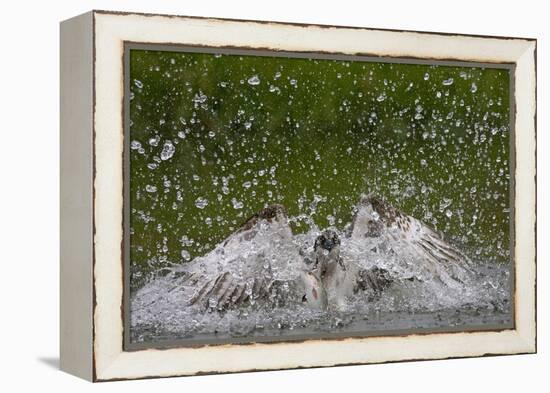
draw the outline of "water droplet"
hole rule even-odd
[[[377,97],[377,101],[379,102],[383,102],[386,98],[386,96],[384,92],[383,94],[382,94]]]
[[[191,257],[190,253],[186,250],[182,250],[181,252],[181,256],[184,260],[188,261],[192,258]]]
[[[441,83],[445,86],[449,86],[453,84],[454,83],[454,79],[453,78],[449,78],[445,80]]]
[[[453,214],[451,210],[446,210],[445,215],[449,218],[451,218]]]
[[[254,86],[259,85],[260,83],[260,77],[259,79],[258,75],[254,75],[248,79],[248,84]]]
[[[151,193],[155,193],[157,191],[157,187],[152,185],[146,185],[146,187],[145,187],[147,192]]]
[[[452,204],[452,199],[448,198],[443,198],[440,202],[439,210],[442,212],[449,206]]]
[[[477,89],[477,85],[474,83],[472,83],[470,90],[472,93],[476,93],[478,88]]]
[[[297,85],[297,81],[296,79],[292,79],[291,78],[290,83],[292,86],[296,86]]]
[[[143,88],[143,84],[140,80],[134,79],[134,85],[138,88],[140,89]]]
[[[207,199],[202,197],[200,197],[195,200],[195,206],[200,209],[204,209],[208,204],[209,203]]]
[[[165,161],[166,160],[170,159],[174,154],[176,149],[172,142],[169,140],[164,143],[163,149],[160,155],[161,160]]]
[[[202,104],[206,102],[208,98],[202,91],[198,91],[200,92],[194,95],[193,102],[195,102],[197,104]]]
[[[218,304],[218,301],[217,300],[213,298],[209,298],[208,303],[209,307],[212,308],[216,308]]]
[[[424,76],[424,80],[429,80],[430,75],[428,74],[430,73],[425,73]]]
[[[131,142],[130,147],[132,150],[136,150],[141,148],[142,147],[140,142],[135,140]]]
[[[243,183],[242,186],[247,189],[251,187],[251,185],[252,185],[250,181],[247,181]]]
[[[236,200],[236,198],[233,198],[232,201],[231,200],[234,209],[242,209],[244,207],[244,203],[240,201]]]
[[[148,143],[152,146],[158,146],[159,140],[160,142],[160,137],[157,135],[149,139]]]

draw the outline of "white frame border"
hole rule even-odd
[[[536,223],[536,140],[535,120],[536,112],[536,40],[393,31],[340,27],[294,25],[289,24],[136,14],[126,14],[95,11],[93,15],[94,73],[94,212],[94,239],[93,380],[129,379],[152,377],[342,365],[536,352],[536,253],[535,249]],[[515,329],[492,332],[440,333],[391,337],[352,338],[337,340],[311,340],[300,343],[283,343],[205,346],[196,348],[150,349],[124,352],[122,307],[123,287],[122,239],[123,205],[123,57],[125,41],[206,46],[224,46],[306,52],[329,52],[396,57],[407,57],[495,63],[515,63],[515,151],[516,157],[515,180]]]

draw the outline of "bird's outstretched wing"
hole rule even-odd
[[[299,253],[298,247],[292,242],[292,232],[288,223],[286,211],[282,205],[271,205],[250,217],[240,228],[223,241],[211,252],[173,270],[172,275],[176,276],[175,287],[179,290],[188,294],[186,304],[201,308],[221,311],[246,305],[267,304],[279,306],[292,299],[301,301],[300,291],[305,291],[302,268],[303,258]]]
[[[443,236],[421,221],[400,211],[381,198],[373,194],[369,194],[361,197],[347,235],[355,242],[364,242],[376,250],[394,254],[406,264],[410,264],[415,275],[418,279],[431,278],[438,279],[449,285],[464,281],[472,272],[470,259],[462,252],[445,240]]]
[[[243,281],[240,277],[237,277],[226,271],[213,278],[204,277],[199,283],[194,294],[188,302],[189,305],[196,305],[205,309],[225,310],[259,302],[267,302],[272,305],[281,306],[287,297],[285,291],[285,281],[271,279],[262,277],[250,278]]]

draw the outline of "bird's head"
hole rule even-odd
[[[314,246],[314,251],[318,251],[319,249],[331,252],[335,247],[340,245],[340,240],[338,235],[335,231],[331,229],[327,229],[320,234],[316,239]]]
[[[337,266],[340,260],[340,239],[338,235],[334,230],[329,229],[322,232],[317,238],[314,245],[315,262],[314,266],[314,270],[317,270],[321,278],[324,278],[325,274],[333,268]]]

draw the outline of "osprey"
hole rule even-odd
[[[434,280],[450,288],[461,288],[472,272],[470,260],[435,231],[419,220],[400,211],[378,196],[371,194],[361,196],[352,220],[341,238],[335,229],[323,230],[316,238],[313,247],[305,251],[299,247],[299,235],[293,236],[286,210],[282,205],[270,205],[253,215],[238,229],[207,254],[171,269],[167,276],[156,278],[167,285],[156,285],[153,281],[137,292],[132,301],[138,308],[149,308],[154,304],[179,302],[203,311],[225,311],[245,307],[284,307],[290,304],[303,304],[314,310],[339,309],[345,306],[351,298],[362,296],[369,300],[377,299],[389,287],[408,280],[420,282]],[[390,258],[392,263],[385,264]]]

